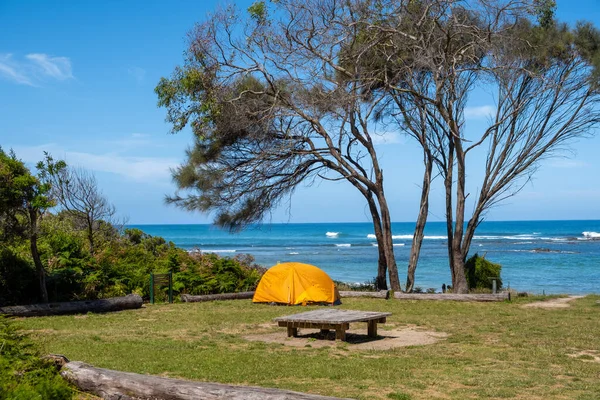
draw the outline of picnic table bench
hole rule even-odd
[[[377,337],[377,323],[386,323],[386,317],[392,314],[388,312],[375,312],[337,309],[327,308],[286,316],[274,318],[280,327],[287,327],[287,331],[288,337],[296,337],[298,333],[298,328],[320,329],[324,334],[330,330],[335,330],[337,339],[344,341],[346,338],[346,332],[349,328],[349,324],[355,322],[367,322],[368,326],[368,337]]]

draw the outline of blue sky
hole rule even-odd
[[[190,132],[170,136],[168,125],[164,122],[165,110],[157,108],[153,89],[161,76],[168,76],[182,60],[186,33],[218,5],[217,1],[84,1],[0,0],[0,145],[5,149],[13,148],[19,157],[31,165],[42,158],[45,150],[73,165],[93,170],[104,193],[130,223],[139,224],[162,223],[209,223],[210,216],[182,211],[164,204],[164,196],[175,191],[168,170],[183,160],[185,148],[192,142]],[[570,157],[545,161],[532,182],[518,195],[490,211],[488,220],[552,219],[600,219],[600,137],[574,142]],[[348,184],[325,182],[299,188],[291,199],[274,211],[269,220],[273,222],[369,222],[368,212],[359,194]],[[418,208],[421,165],[415,146],[399,136],[391,135],[378,148],[382,154],[388,200],[394,221],[414,221]],[[558,0],[558,16],[570,24],[582,18],[600,25],[600,0],[576,1]],[[469,104],[468,123],[475,128],[485,118],[486,102],[480,99]],[[440,184],[436,182],[432,197],[432,220],[443,220],[443,194]],[[246,9],[252,1],[239,1],[239,8]]]

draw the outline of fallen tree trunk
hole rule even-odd
[[[204,400],[215,400],[220,399],[241,400],[332,400],[336,398],[268,388],[240,386],[166,378],[98,368],[79,362],[67,362],[61,371],[63,377],[81,390],[94,394],[108,400]]]
[[[510,300],[510,292],[503,292],[495,294],[452,294],[454,293],[438,294],[412,293],[406,293],[396,292],[394,294],[394,298],[402,300],[425,300],[448,301],[466,301],[489,302]]]
[[[225,300],[248,299],[253,299],[254,293],[256,292],[253,291],[249,292],[229,293],[206,295],[196,295],[182,294],[180,299],[184,302],[202,302],[220,300]]]
[[[360,297],[377,298],[381,298],[388,299],[389,297],[389,291],[385,290],[380,290],[382,291],[373,292],[351,291],[340,291],[339,293],[342,298],[353,297]]]
[[[122,297],[117,297],[97,300],[83,301],[63,302],[42,304],[24,305],[4,307],[0,308],[0,314],[22,317],[44,316],[55,315],[74,314],[92,312],[99,313],[141,308],[143,302],[141,297],[136,294],[132,294]]]

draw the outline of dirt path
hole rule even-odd
[[[407,326],[387,330],[379,329],[379,336],[375,339],[367,337],[367,329],[352,329],[347,332],[347,337],[346,342],[335,341],[335,332],[331,332],[328,337],[324,337],[317,331],[309,329],[300,330],[298,337],[292,338],[287,337],[285,330],[265,334],[249,335],[243,337],[251,341],[260,341],[268,343],[279,343],[287,346],[296,347],[310,347],[317,348],[334,346],[346,343],[349,345],[347,350],[386,350],[398,347],[426,345],[433,344],[448,337],[447,333],[423,330],[412,326]]]
[[[575,299],[582,298],[585,296],[567,296],[569,297],[551,299],[546,301],[542,301],[530,303],[523,305],[522,308],[534,308],[551,309],[566,308],[570,307],[569,302]]]

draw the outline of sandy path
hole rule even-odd
[[[349,345],[347,350],[386,350],[399,347],[427,345],[433,344],[448,337],[447,333],[423,330],[410,326],[402,328],[398,328],[387,330],[380,329],[378,338],[374,339],[367,337],[367,329],[352,329],[347,332],[347,342],[334,341],[335,335],[333,330],[327,338],[322,337],[317,331],[310,329],[300,329],[299,336],[294,338],[288,338],[284,329],[273,333],[243,336],[246,340],[255,341],[260,341],[268,343],[279,343],[287,346],[296,347],[314,347],[316,348],[334,346],[346,343]]]
[[[569,302],[575,299],[582,298],[585,296],[567,296],[569,297],[552,299],[546,301],[542,301],[530,303],[523,305],[522,308],[538,308],[549,309],[566,308],[570,307]]]

